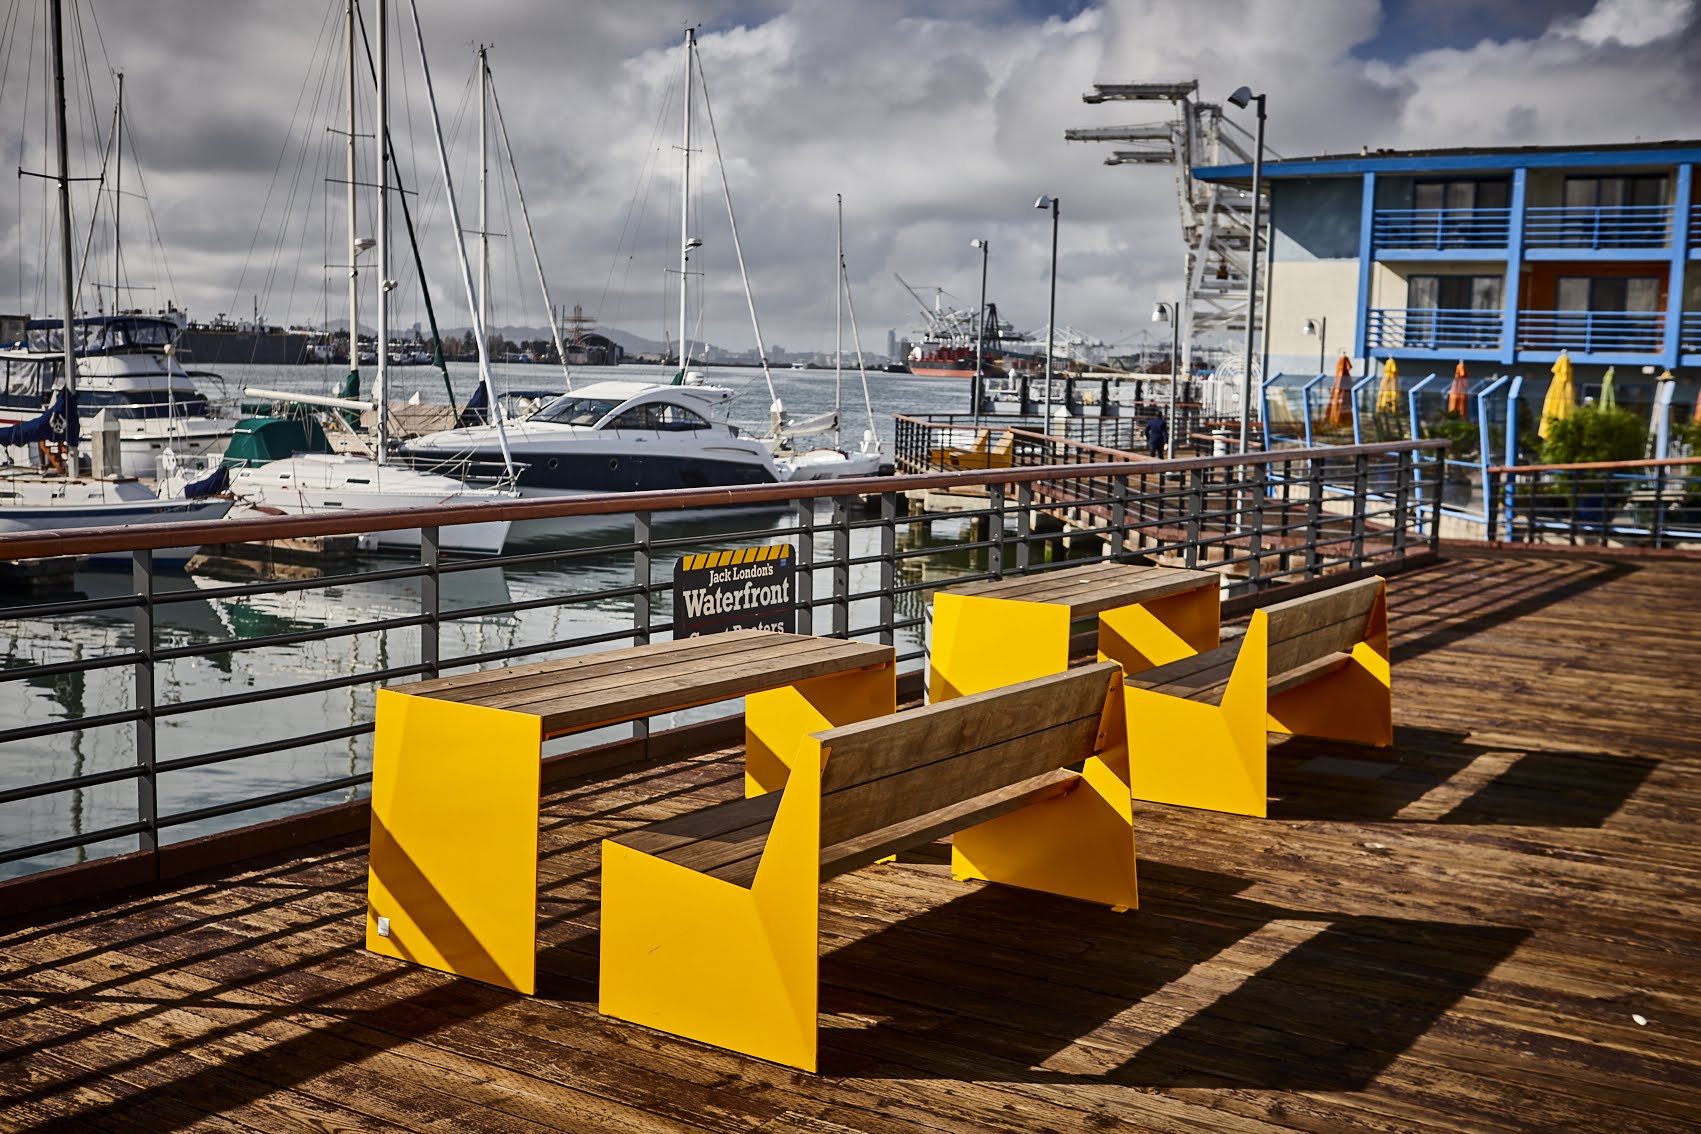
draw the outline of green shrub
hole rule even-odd
[[[1645,452],[1647,426],[1640,416],[1628,410],[1587,405],[1577,408],[1569,417],[1551,422],[1548,436],[1540,449],[1543,464],[1564,464],[1640,460]]]
[[[1470,418],[1458,415],[1448,415],[1442,419],[1424,426],[1422,435],[1427,438],[1443,438],[1449,442],[1447,453],[1448,459],[1457,461],[1476,460],[1480,451],[1480,431],[1478,422]]]

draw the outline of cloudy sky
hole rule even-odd
[[[475,227],[470,82],[474,45],[486,43],[554,300],[651,339],[672,328],[677,244],[680,35],[694,23],[765,339],[795,351],[832,345],[834,194],[843,194],[846,257],[864,343],[883,351],[888,328],[912,328],[920,315],[893,275],[973,305],[980,281],[974,236],[991,241],[989,297],[1024,330],[1044,324],[1051,225],[1032,203],[1043,192],[1061,199],[1058,321],[1125,349],[1152,333],[1151,302],[1177,294],[1182,256],[1172,178],[1163,168],[1103,166],[1109,146],[1063,142],[1065,128],[1158,120],[1155,107],[1080,102],[1091,83],[1199,79],[1202,97],[1218,99],[1243,82],[1269,94],[1268,146],[1285,157],[1383,147],[1611,142],[1696,136],[1701,35],[1695,0],[657,0],[627,5],[551,0],[418,0],[465,227]],[[343,262],[339,144],[341,0],[65,0],[72,27],[73,176],[95,174],[112,101],[112,69],[123,69],[138,166],[125,163],[125,260],[130,304],[186,306],[196,318],[259,310],[272,322],[344,319]],[[401,33],[392,114],[422,226],[430,285],[446,326],[468,323],[405,0],[396,2]],[[1,78],[8,159],[27,170],[46,170],[42,3],[7,0]],[[51,229],[40,218],[45,182],[23,177],[0,204],[0,311],[57,312]],[[737,350],[753,344],[713,162],[701,160],[695,205],[704,298],[691,332]],[[493,174],[493,325],[544,322],[511,189]],[[397,267],[396,318],[403,326],[423,316],[411,269]],[[92,241],[88,277],[111,278],[109,238]],[[78,187],[78,229],[88,224],[94,189]],[[370,93],[362,93],[361,133],[372,131]]]

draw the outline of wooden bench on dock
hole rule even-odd
[[[1245,636],[1228,644],[1126,676],[1126,696],[1136,798],[1261,817],[1267,815],[1267,732],[1307,735],[1385,746],[1393,743],[1385,580],[1374,576],[1292,599],[1255,611]]]
[[[399,685],[377,692],[366,948],[530,994],[535,990],[540,745],[547,739],[745,696],[747,793],[755,794],[781,787],[801,739],[812,732],[892,713],[896,705],[895,655],[891,647],[759,630],[742,630]]]
[[[934,593],[931,648],[929,658],[929,700],[936,701],[1065,670],[1069,663],[1071,623],[1089,617],[1097,618],[1099,658],[1118,661],[1130,673],[1213,649],[1219,644],[1220,576],[1214,572],[1138,565],[1099,560],[1075,567],[948,588]]]
[[[977,430],[973,444],[965,448],[945,447],[930,451],[930,463],[947,470],[1007,468],[1013,464],[1015,431],[1007,428],[1001,431],[996,441],[992,440],[991,432],[986,429]]]
[[[1103,663],[927,707],[816,733],[800,746],[783,792],[727,802],[603,841],[600,1008],[603,1013],[810,1071],[816,1069],[819,884],[824,880],[953,833],[953,875],[1003,882],[1126,909],[1137,904],[1130,787],[1118,665]]]

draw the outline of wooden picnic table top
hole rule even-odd
[[[716,702],[817,677],[894,665],[895,653],[891,646],[763,630],[741,630],[650,644],[392,686],[396,692],[531,714],[541,717],[546,738]]]
[[[936,593],[1069,606],[1073,618],[1086,617],[1123,606],[1220,585],[1221,575],[1208,571],[1098,561],[1081,566],[1019,577],[948,588]]]

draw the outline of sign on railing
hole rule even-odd
[[[795,633],[796,615],[793,586],[795,559],[791,545],[773,545],[685,556],[676,563],[673,580],[676,609],[674,636],[689,637],[738,629],[759,629]]]

